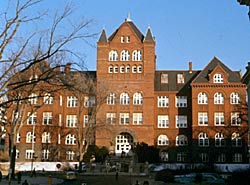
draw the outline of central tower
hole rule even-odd
[[[134,143],[139,142],[144,142],[150,145],[154,144],[154,90],[155,60],[155,42],[150,29],[148,27],[145,37],[132,21],[128,17],[109,37],[105,36],[107,31],[103,30],[97,44],[97,88],[99,93],[105,88],[107,95],[107,101],[103,103],[101,107],[98,111],[97,117],[96,146],[105,146],[118,155],[122,153],[128,153]]]

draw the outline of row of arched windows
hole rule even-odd
[[[65,142],[66,145],[75,145],[76,143],[76,136],[72,134],[68,134],[66,137]],[[36,141],[36,134],[32,132],[28,132],[26,135],[26,143],[35,143]],[[51,143],[51,133],[47,132],[43,132],[42,135],[42,143]],[[20,134],[17,134],[17,142],[20,142]]]
[[[120,54],[120,61],[130,61],[130,52],[127,50],[122,50]],[[139,50],[134,50],[132,53],[132,61],[141,61],[142,59],[142,52]],[[119,59],[118,52],[115,50],[111,50],[109,53],[109,61],[118,61]]]
[[[121,65],[120,67],[117,65],[109,65],[108,70],[109,73],[119,73],[117,72],[124,73],[130,73],[131,67],[130,65]],[[132,68],[132,73],[142,73],[142,65],[133,65]]]
[[[216,92],[214,95],[214,104],[224,104],[224,98],[225,100],[224,94],[220,92]],[[200,92],[198,95],[198,104],[208,104],[208,95],[204,92]],[[233,104],[239,104],[240,102],[240,97],[238,93],[236,92],[232,92],[230,95],[230,103]]]
[[[203,132],[198,135],[198,145],[204,147],[209,146],[209,138],[207,133],[206,133]],[[220,132],[215,134],[215,146],[218,147],[222,147],[226,146],[226,140],[224,137],[223,133]],[[233,147],[241,147],[242,145],[242,139],[239,134],[240,133],[234,132],[231,136],[231,143]],[[183,135],[180,135],[176,137],[176,146],[185,146],[188,144],[188,140],[187,136]],[[159,135],[157,140],[157,144],[161,146],[169,145],[169,140],[167,136],[162,134],[163,135]]]
[[[124,92],[120,94],[119,100],[120,104],[125,105],[131,104],[130,103],[130,97],[128,93]],[[142,93],[138,92],[137,92],[133,94],[133,104],[136,105],[141,105],[143,102],[143,98]],[[112,105],[116,104],[117,101],[116,94],[112,92],[112,94],[111,92],[107,98],[107,104]]]

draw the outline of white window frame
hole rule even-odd
[[[52,123],[52,112],[43,112],[43,125],[51,125]]]
[[[53,96],[52,97],[50,93],[46,93],[44,96],[44,104],[53,104],[54,99]]]
[[[73,151],[67,151],[66,154],[66,160],[73,161],[75,156],[75,152]]]
[[[120,67],[120,73],[125,73],[125,66],[123,65],[121,66]]]
[[[42,135],[42,143],[51,143],[51,136],[50,132],[43,132]]]
[[[217,73],[215,75],[214,73],[213,79],[213,83],[224,83],[224,79],[222,75],[223,74]]]
[[[233,92],[232,94],[231,92],[230,99],[230,104],[239,104],[240,102],[240,97],[238,93],[237,92]]]
[[[130,65],[127,65],[125,71],[126,73],[130,73]]]
[[[113,68],[113,73],[118,73],[118,66],[116,64]]]
[[[217,126],[224,126],[225,123],[224,112],[215,112],[214,115],[214,125]]]
[[[29,97],[28,102],[29,100],[30,104],[37,104],[38,102],[38,96],[34,93],[32,93]]]
[[[204,92],[200,92],[198,95],[198,104],[208,104],[208,97],[206,93]]]
[[[219,132],[220,133],[216,133],[215,136],[215,146],[218,147],[225,147],[226,145],[226,143],[223,133]]]
[[[169,128],[169,116],[167,115],[158,115],[158,120],[157,118],[158,125],[157,123],[158,128]]]
[[[137,73],[137,66],[135,65],[133,66],[132,67],[132,73]]]
[[[48,160],[49,158],[50,151],[48,149],[44,149],[43,151],[42,149],[42,159],[44,160]]]
[[[157,141],[157,145],[160,146],[165,146],[169,145],[169,140],[167,136],[162,134],[158,136]]]
[[[25,152],[25,159],[33,159],[34,155],[34,150],[27,149]]]
[[[135,94],[134,92],[133,99],[133,104],[136,105],[142,105],[143,101],[142,93],[138,92],[136,92]]]
[[[27,132],[26,137],[26,143],[35,143],[36,141],[36,134],[32,132]]]
[[[142,125],[143,123],[143,114],[141,113],[133,113],[133,125]]]
[[[242,139],[239,134],[240,133],[234,132],[231,137],[232,148],[233,147],[242,147],[243,143]]]
[[[158,107],[164,108],[169,107],[169,97],[167,96],[158,96]]]
[[[176,115],[176,128],[187,128],[187,116],[185,115]]]
[[[234,126],[240,126],[241,124],[240,112],[231,112],[231,125]]]
[[[198,112],[198,125],[201,126],[208,126],[208,112]]]
[[[187,154],[184,152],[179,152],[181,153],[177,153],[177,161],[180,162],[185,162]]]
[[[137,72],[140,73],[142,73],[142,65],[139,65],[137,68]]]
[[[177,107],[181,108],[182,106],[182,108],[187,107],[187,96],[176,96],[176,107]]]
[[[209,145],[209,138],[207,133],[203,132],[201,132],[200,134],[199,132],[198,141],[198,146],[201,147],[208,147]]]
[[[130,117],[129,113],[120,113],[120,114],[119,118],[120,116],[119,123],[119,124],[124,125],[129,125],[130,121]]]
[[[66,115],[66,127],[76,128],[75,127],[77,126],[78,118],[77,120],[77,115]]]
[[[67,107],[77,107],[78,105],[78,98],[74,96],[67,96]]]
[[[27,126],[28,125],[36,125],[37,121],[37,112],[33,112],[31,115],[31,112],[28,112]]]
[[[116,113],[106,113],[106,123],[109,124],[116,124]]]
[[[224,97],[223,93],[219,92],[216,92],[214,95],[214,104],[224,104]]]
[[[65,145],[76,145],[76,136],[73,134],[68,134],[65,139]]]
[[[139,50],[134,50],[132,54],[132,61],[141,61],[142,59],[142,52]]]
[[[243,160],[242,155],[241,153],[234,153],[232,157],[233,164],[234,163],[242,163]]]
[[[128,93],[124,92],[122,94],[121,92],[120,99],[120,104],[123,105],[129,105],[130,101],[130,98]]]
[[[112,49],[109,53],[109,61],[118,61],[118,55],[117,51],[113,50]]]
[[[164,84],[168,84],[168,74],[166,74],[162,73],[161,76],[161,83]]]
[[[89,121],[89,116],[88,115],[84,115],[83,124],[84,129],[87,125]]]
[[[177,82],[178,84],[182,84],[185,83],[184,74],[177,74]]]
[[[187,136],[183,135],[178,135],[176,138],[176,146],[187,146],[188,144],[188,140]]]
[[[112,65],[108,67],[108,73],[113,73],[113,66]]]
[[[116,94],[112,92],[111,92],[107,98],[107,104],[110,105],[114,105],[116,102]]]
[[[123,61],[129,61],[130,59],[130,54],[128,50],[124,50],[122,51],[121,52],[121,56],[120,60]]]

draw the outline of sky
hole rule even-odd
[[[215,56],[228,66],[231,70],[242,70],[243,75],[247,64],[250,60],[250,21],[248,15],[248,7],[241,5],[235,0],[139,0],[47,0],[40,4],[40,8],[47,8],[52,12],[65,6],[68,2],[72,2],[75,8],[74,10],[75,18],[82,16],[88,19],[95,20],[90,29],[93,33],[98,33],[98,37],[94,38],[88,46],[84,43],[73,46],[75,48],[85,52],[86,57],[85,61],[89,70],[96,70],[96,43],[103,28],[105,28],[107,35],[110,36],[124,21],[127,17],[129,12],[132,20],[142,33],[145,35],[149,25],[156,41],[156,56],[157,54],[156,67],[159,70],[184,70],[188,69],[188,62],[192,61],[194,70],[202,70],[211,60]],[[1,4],[6,0],[0,0],[0,6]]]

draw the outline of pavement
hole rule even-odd
[[[22,185],[22,184],[26,179],[28,183],[30,185],[48,185],[48,177],[44,176],[31,177],[29,176],[22,176],[22,180],[21,183],[18,184],[18,181],[16,180],[12,180],[10,184],[12,185]],[[63,182],[63,180],[61,179],[56,178],[52,178],[52,184],[50,185],[57,185]],[[0,185],[9,185],[9,181],[4,178],[3,178],[1,182],[0,180]]]

